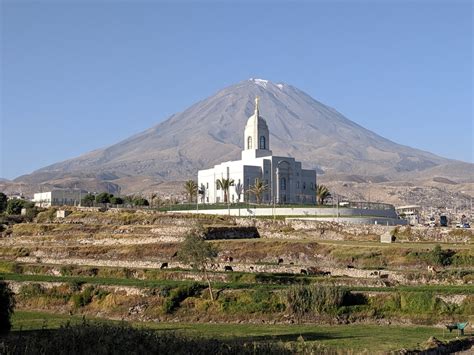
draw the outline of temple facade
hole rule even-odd
[[[260,115],[258,98],[256,98],[254,114],[248,120],[244,132],[244,148],[241,154],[241,160],[224,162],[206,170],[198,171],[199,203],[214,203],[225,202],[225,193],[216,181],[226,179],[233,179],[233,185],[229,187],[228,201],[232,203],[243,202],[256,202],[256,197],[252,190],[256,182],[260,180],[266,187],[261,195],[261,203],[270,204],[274,203],[279,204],[314,204],[316,200],[316,170],[302,169],[301,163],[290,157],[274,156],[270,148],[270,133],[266,122]]]

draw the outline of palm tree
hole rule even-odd
[[[323,205],[326,199],[330,197],[331,195],[331,194],[328,189],[325,185],[317,185],[316,190],[316,195],[318,202],[318,204]]]
[[[186,181],[184,186],[187,194],[188,196],[188,202],[192,202],[194,196],[197,194],[198,186],[196,182],[192,180],[187,180],[189,181]]]
[[[262,197],[263,193],[268,190],[268,185],[265,184],[261,179],[258,178],[255,180],[255,184],[248,190],[255,195],[256,200],[257,204],[260,204]]]
[[[221,178],[216,180],[217,189],[222,189],[224,192],[224,203],[227,203],[228,201],[228,197],[230,186],[234,186],[234,180],[230,178],[226,179],[225,178]]]

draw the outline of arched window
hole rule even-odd
[[[283,176],[280,180],[280,189],[283,190],[281,191],[286,190],[286,178],[284,177]]]
[[[266,145],[265,136],[261,136],[260,139],[260,149],[266,149]]]
[[[252,138],[253,137],[249,136],[247,142],[247,149],[252,149]]]

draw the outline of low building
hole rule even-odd
[[[55,189],[50,191],[44,192],[35,193],[33,200],[35,206],[42,207],[60,206],[64,205],[75,206],[79,206],[82,199],[88,192],[84,190],[78,189]]]
[[[402,206],[396,207],[397,214],[402,218],[406,220],[412,226],[420,224],[421,206],[417,205],[405,205],[407,206]]]
[[[198,171],[198,184],[201,197],[199,203],[214,203],[225,202],[225,192],[218,187],[217,180],[226,179],[233,179],[234,185],[229,188],[228,202],[234,203],[241,202],[255,202],[256,198],[251,190],[258,178],[267,187],[260,197],[261,202],[266,204],[273,203],[283,204],[292,203],[309,203],[314,204],[316,199],[316,170],[302,169],[302,164],[291,157],[274,156],[270,148],[270,136],[268,127],[266,122],[259,114],[258,98],[257,97],[254,114],[248,119],[244,133],[244,147],[241,160],[224,162],[210,169]]]

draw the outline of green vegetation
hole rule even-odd
[[[350,294],[348,291],[336,286],[323,285],[296,285],[286,289],[286,298],[290,312],[300,318],[304,315],[310,313],[320,314],[325,313],[333,313],[344,304],[344,300],[349,298]]]
[[[95,202],[103,204],[110,203],[110,199],[114,196],[113,195],[105,192],[101,193],[100,193],[95,196]]]
[[[224,203],[228,203],[229,201],[228,197],[229,193],[229,190],[231,186],[234,186],[234,180],[229,178],[228,179],[224,178],[222,178],[216,180],[216,186],[217,190],[221,190],[222,189],[224,193]]]
[[[51,353],[92,354],[110,354],[112,348],[114,354],[209,354],[213,353],[222,354],[253,354],[257,352],[261,354],[291,354],[295,352],[285,348],[279,344],[270,342],[242,342],[218,340],[206,338],[191,338],[172,333],[158,332],[148,329],[140,329],[131,327],[125,323],[116,324],[110,323],[90,323],[85,321],[79,325],[66,325],[55,331],[47,331],[43,330],[23,335],[13,335],[3,340],[0,344],[0,353],[29,353],[33,348],[35,353],[47,354]]]
[[[218,253],[216,248],[211,243],[207,242],[203,239],[203,230],[202,229],[196,229],[190,232],[185,238],[184,242],[182,242],[178,252],[178,256],[181,261],[190,264],[204,274],[204,276],[208,284],[209,294],[212,302],[214,299],[211,283],[208,273],[209,266],[216,257]]]
[[[34,204],[33,202],[21,199],[12,199],[8,200],[5,212],[9,215],[17,215],[21,214],[21,211],[23,208],[28,209],[32,209],[34,208]]]
[[[198,188],[198,187],[197,183],[193,180],[189,180],[185,182],[184,187],[187,195],[187,199],[189,203],[192,203],[195,196],[197,196]]]
[[[174,312],[180,305],[180,303],[186,299],[186,298],[194,296],[198,294],[202,290],[202,286],[197,283],[192,284],[187,286],[180,286],[172,291],[169,296],[166,300],[163,306],[164,312],[169,314]]]
[[[0,192],[0,213],[2,213],[6,210],[7,206],[7,203],[8,199],[6,195],[2,192]]]
[[[110,203],[114,205],[122,205],[124,202],[123,198],[116,196],[112,196],[110,199]]]
[[[6,283],[2,280],[0,280],[0,335],[5,334],[9,332],[11,328],[11,318],[14,311],[15,305],[15,301],[13,293]]]
[[[316,188],[316,195],[318,202],[319,205],[324,205],[325,200],[332,196],[331,195],[328,188],[324,185],[317,185]]]
[[[87,207],[93,206],[93,205],[95,201],[95,196],[92,194],[87,194],[81,201],[81,205],[84,206],[89,206]]]
[[[138,197],[133,200],[133,205],[136,206],[141,207],[145,206],[149,206],[149,201],[146,199],[142,197]]]
[[[257,204],[261,203],[263,193],[268,190],[268,185],[263,182],[259,177],[255,181],[254,185],[250,187],[248,191],[254,195],[256,199]]]
[[[236,343],[250,343],[257,342],[266,344],[270,342],[277,346],[281,346],[299,353],[333,353],[337,349],[345,349],[346,353],[370,351],[370,353],[391,351],[404,348],[409,349],[423,348],[422,344],[432,336],[444,341],[457,338],[455,333],[444,332],[442,328],[437,328],[421,326],[353,325],[289,325],[253,324],[171,323],[141,322],[133,324],[141,328],[135,330],[149,330],[158,331],[155,335],[171,334],[176,337],[184,337],[198,341],[208,339],[216,339],[222,342],[232,341]],[[43,331],[33,334],[37,342],[41,338],[45,339],[43,343],[57,344],[64,342],[70,342],[70,333],[62,333],[65,324],[82,326],[84,322],[83,317],[48,313],[19,311],[14,313],[13,322],[13,330],[26,330],[57,329],[62,325],[64,326],[58,333]],[[118,321],[90,320],[85,323],[94,330],[94,334],[88,333],[89,338],[99,338],[103,341],[109,341],[116,337],[110,335],[105,338],[103,331],[96,327],[106,326],[123,327],[127,333],[128,325]],[[20,335],[26,339],[26,334],[13,332],[6,341],[6,346],[12,346]],[[131,335],[112,333],[134,345],[137,340]],[[94,350],[87,353],[98,353],[98,349],[107,348],[106,343],[101,346],[95,344]],[[55,343],[53,338],[49,338],[48,333],[63,338],[59,343]],[[197,344],[193,342],[194,351],[190,351],[183,347],[182,349],[194,353],[199,349]],[[211,349],[209,353],[216,353],[216,349]],[[77,341],[77,343],[88,343],[88,341]],[[139,342],[145,342],[141,336]],[[128,353],[135,353],[134,348]],[[28,344],[32,344],[32,340],[28,340]]]

